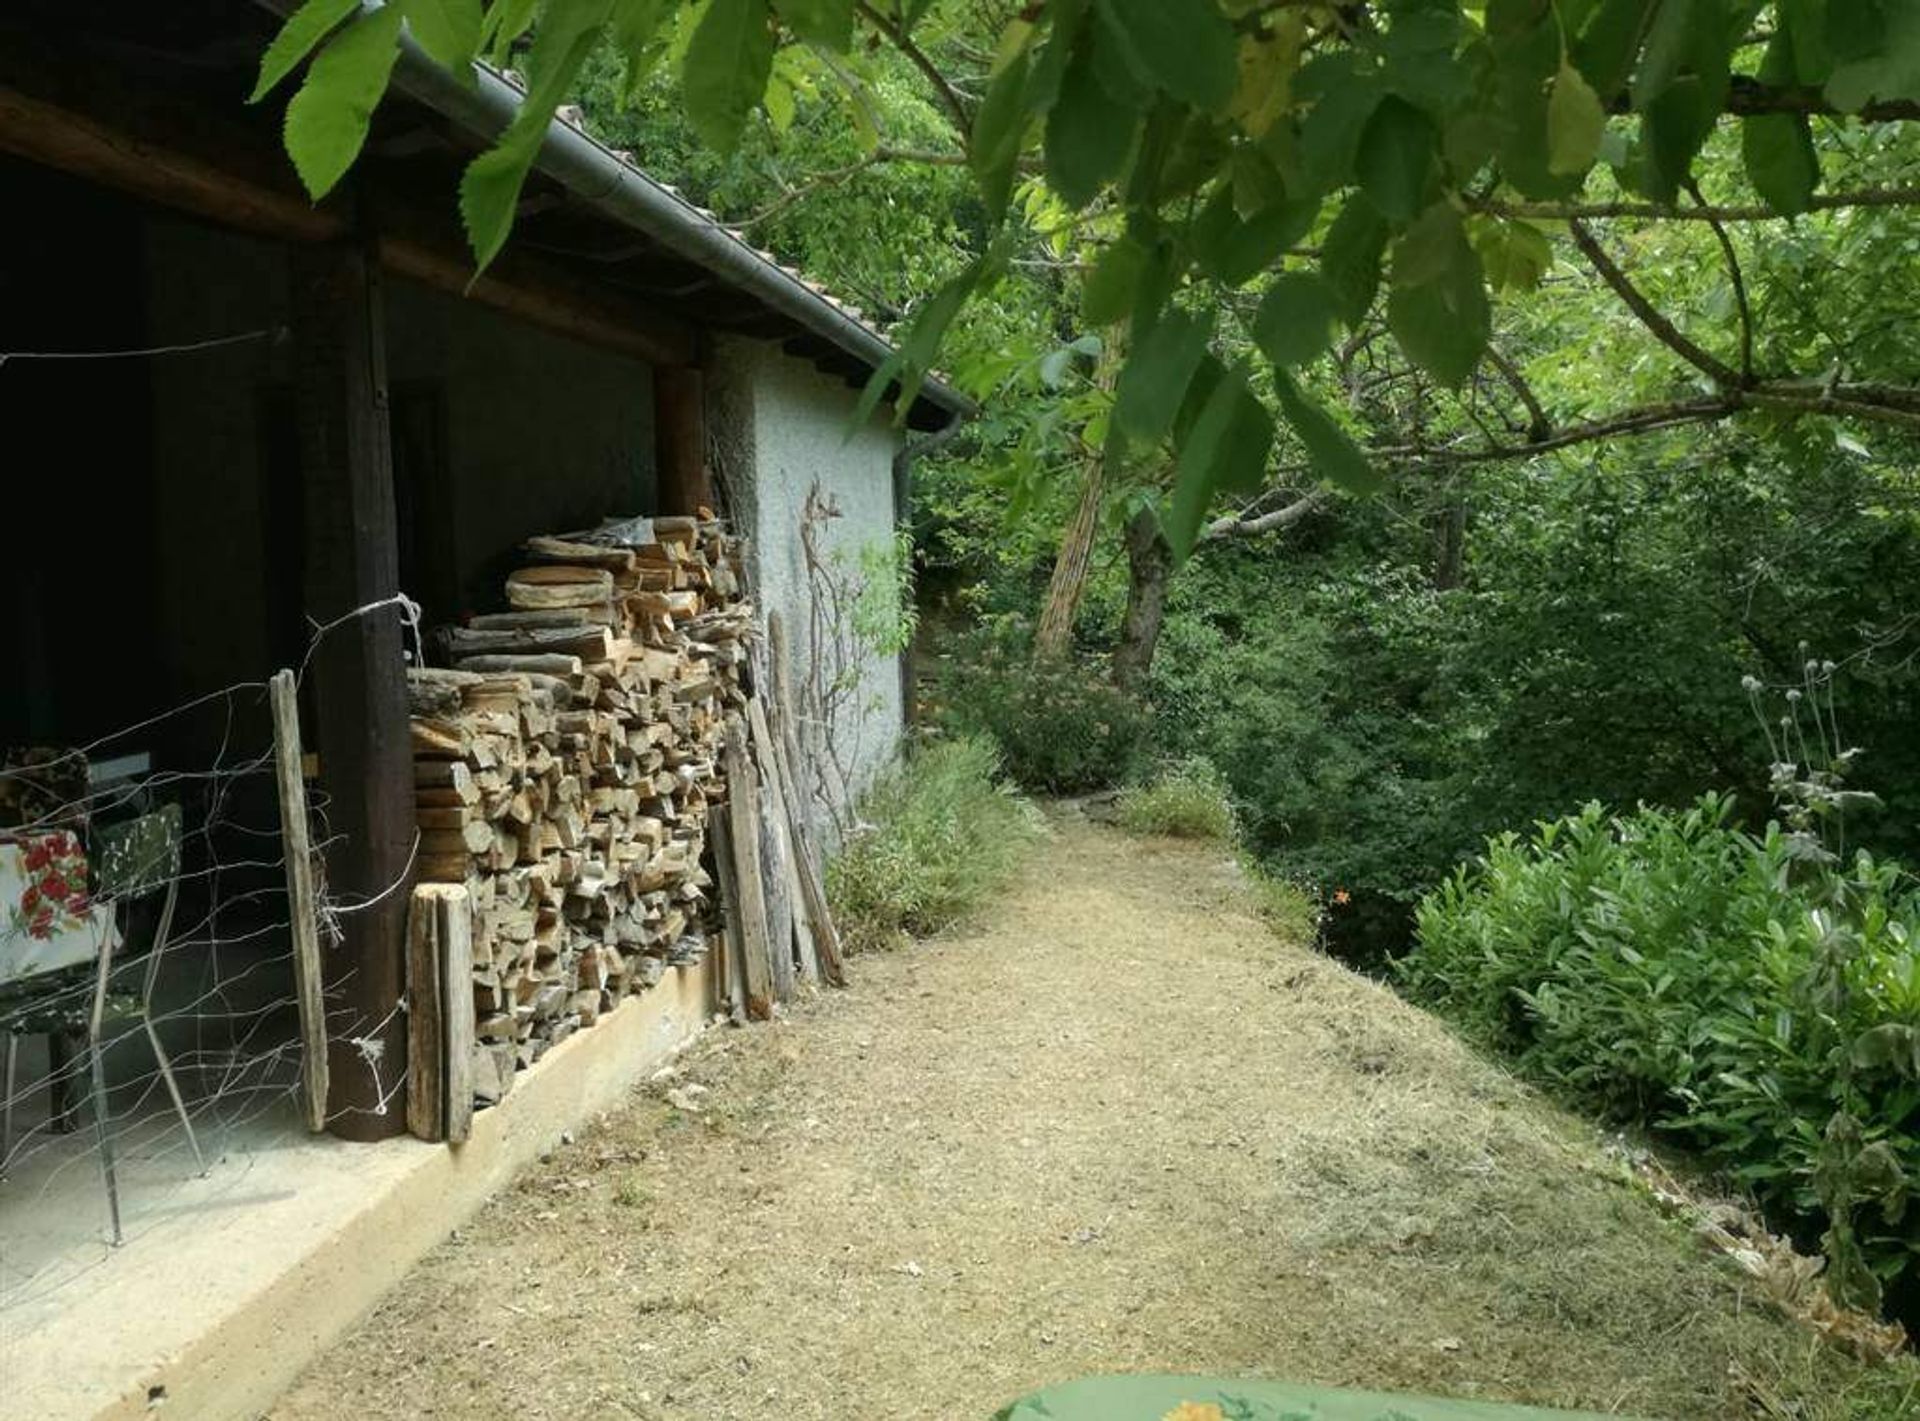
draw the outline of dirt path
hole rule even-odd
[[[1218,850],[1134,841],[1066,815],[1029,876],[977,932],[856,966],[856,990],[824,996],[771,1029],[714,1034],[682,1060],[682,1071],[518,1182],[420,1266],[359,1331],[316,1363],[274,1418],[756,1418],[980,1421],[1020,1391],[1080,1374],[1118,1370],[1229,1371],[1327,1383],[1448,1392],[1677,1418],[1750,1416],[1753,1397],[1822,1401],[1779,1415],[1840,1417],[1856,1372],[1752,1301],[1606,1162],[1594,1133],[1545,1107],[1389,993],[1265,932]]]

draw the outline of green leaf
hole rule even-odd
[[[1148,245],[1135,287],[1129,330],[1131,341],[1137,345],[1158,322],[1185,270],[1185,263],[1171,240],[1157,239]]]
[[[1135,345],[1117,381],[1113,425],[1140,443],[1150,444],[1163,437],[1171,425],[1202,358],[1206,355],[1211,331],[1211,320],[1179,308],[1162,316]]]
[[[1749,115],[1742,118],[1742,150],[1746,171],[1755,188],[1772,210],[1786,216],[1806,212],[1820,179],[1820,169],[1807,117],[1800,114],[1777,113]]]
[[[1558,176],[1586,173],[1598,157],[1607,119],[1606,112],[1598,96],[1581,73],[1571,65],[1563,61],[1553,83],[1547,111],[1549,170]]]
[[[1122,40],[1130,68],[1170,95],[1205,111],[1223,110],[1234,96],[1238,74],[1237,41],[1231,24],[1213,0],[1097,0],[1110,31]]]
[[[268,93],[337,26],[359,9],[359,0],[307,0],[304,5],[288,18],[264,54],[256,84],[249,98],[250,103],[259,101]]]
[[[1557,19],[1555,6],[1542,0],[1488,0],[1487,27],[1490,39],[1481,62],[1487,97],[1469,107],[1484,108],[1496,122],[1483,136],[1492,136],[1501,177],[1518,193],[1531,198],[1550,199],[1567,196],[1579,182],[1551,172],[1547,113],[1550,90],[1566,54],[1566,38]],[[1462,122],[1455,116],[1455,146],[1460,146]]]
[[[480,46],[481,53],[496,67],[504,67],[510,62],[513,46],[531,27],[539,8],[540,0],[492,0],[484,18]]]
[[[1118,321],[1130,311],[1148,256],[1146,248],[1130,234],[1120,238],[1101,253],[1085,280],[1082,292],[1082,314],[1088,325],[1098,327]]]
[[[1239,286],[1269,267],[1310,231],[1319,208],[1319,199],[1280,202],[1243,221],[1235,210],[1231,184],[1223,184],[1218,188],[1193,225],[1192,238],[1195,255],[1209,274],[1226,285]]]
[[[882,398],[893,392],[897,422],[903,421],[926,378],[948,327],[1000,258],[997,246],[942,286],[915,313],[895,352],[874,370],[855,405],[847,437],[865,427]]]
[[[402,0],[408,29],[415,40],[431,58],[460,77],[471,78],[471,66],[479,49],[482,26],[482,0]]]
[[[695,28],[682,67],[682,90],[688,116],[705,143],[722,153],[731,153],[751,112],[760,102],[771,70],[775,41],[767,0],[709,0],[708,8]]]
[[[1464,244],[1465,234],[1460,214],[1448,203],[1443,201],[1432,205],[1396,240],[1393,253],[1393,281],[1398,284],[1413,285],[1435,280],[1458,260],[1458,248]]]
[[[1456,387],[1464,383],[1478,365],[1490,340],[1491,314],[1480,262],[1457,215],[1447,204],[1437,204],[1396,244],[1388,310],[1389,327],[1406,355],[1445,386]]]
[[[1661,0],[1648,30],[1647,40],[1640,64],[1631,81],[1632,107],[1643,112],[1679,78],[1694,43],[1698,29],[1716,6],[1716,0]]]
[[[1317,57],[1302,67],[1293,85],[1296,98],[1314,100],[1300,124],[1295,150],[1298,183],[1305,189],[1324,192],[1351,184],[1358,146],[1374,108],[1382,101],[1382,93],[1372,72],[1357,66],[1351,55],[1336,53]]]
[[[1082,32],[1091,28],[1084,24],[1086,7],[1091,0],[1058,0],[1050,7],[1052,16],[1046,41],[1036,51],[1026,93],[1026,104],[1031,113],[1037,114],[1049,111],[1058,98],[1067,68],[1084,47],[1081,41]],[[1136,109],[1145,107],[1143,102],[1127,106]]]
[[[1378,104],[1363,127],[1354,167],[1362,190],[1384,216],[1396,221],[1409,221],[1420,211],[1437,141],[1437,128],[1423,111],[1391,94]]]
[[[1275,391],[1283,414],[1306,450],[1318,477],[1356,494],[1369,494],[1381,486],[1383,478],[1365,454],[1323,408],[1304,395],[1285,371],[1275,371]]]
[[[776,0],[776,8],[780,17],[797,37],[803,40],[843,54],[851,50],[854,9],[853,0]]]
[[[904,420],[932,368],[949,326],[973,294],[1003,271],[1006,258],[1004,239],[999,239],[977,259],[928,298],[915,313],[898,344],[897,354],[877,369],[857,403],[853,428],[863,425],[879,399],[896,376],[900,379],[896,400],[896,423]]]
[[[497,256],[509,236],[521,189],[538,154],[555,110],[599,40],[600,27],[611,11],[610,0],[580,0],[547,20],[536,33],[526,64],[532,83],[513,122],[492,148],[471,162],[462,177],[459,196],[460,214],[479,269],[484,269]]]
[[[1163,531],[1178,558],[1192,548],[1213,496],[1223,490],[1248,492],[1258,488],[1263,481],[1275,434],[1272,418],[1251,392],[1243,369],[1237,368],[1221,372],[1184,435],[1176,464],[1174,496]]]
[[[350,167],[365,141],[373,111],[383,95],[397,55],[402,14],[396,6],[366,12],[329,41],[314,60],[301,87],[287,108],[284,131],[285,147],[305,188],[316,201],[328,193]]]
[[[1004,65],[995,76],[975,113],[970,144],[970,162],[990,216],[997,222],[1004,214],[1011,191],[1017,161],[1030,116],[1025,97],[1032,64],[1030,51],[1023,49]]]
[[[663,24],[676,7],[676,0],[614,0],[608,23],[608,38],[615,50],[630,60],[642,52],[659,32]]]
[[[1115,101],[1136,109],[1143,108],[1153,100],[1157,91],[1150,74],[1139,67],[1124,33],[1105,8],[1097,8],[1093,14],[1093,24],[1089,27],[1093,42],[1091,52],[1095,76]],[[1057,35],[1059,20],[1057,16],[1054,21]]]
[[[1113,98],[1096,79],[1089,53],[1084,48],[1068,63],[1057,97],[1047,115],[1045,135],[1045,168],[1050,186],[1070,206],[1077,209],[1085,206],[1123,169],[1133,141],[1138,114]]]
[[[1389,225],[1364,197],[1356,196],[1349,199],[1331,225],[1321,246],[1320,274],[1334,298],[1340,319],[1352,330],[1365,318],[1378,290],[1383,258],[1389,236]]]
[[[1920,100],[1920,5],[1908,0],[1881,0],[1877,5],[1851,0],[1834,7],[1830,1],[1828,36],[1835,62],[1824,92],[1829,101],[1840,111],[1852,114],[1873,100]]]
[[[1490,286],[1496,291],[1528,292],[1537,288],[1552,264],[1552,250],[1545,233],[1530,223],[1519,219],[1478,218],[1469,225],[1470,240],[1479,254]]]
[[[1581,28],[1574,50],[1575,62],[1604,103],[1619,95],[1627,84],[1661,0],[1603,0]]]
[[[1828,0],[1779,0],[1776,41],[1781,48],[1786,65],[1785,71],[1776,75],[1763,71],[1763,78],[1818,87],[1825,85],[1831,75],[1834,61],[1828,38]]]
[[[1341,317],[1335,295],[1319,276],[1305,273],[1285,273],[1275,278],[1254,317],[1252,331],[1257,346],[1275,366],[1284,368],[1306,364],[1331,346],[1334,324]]]

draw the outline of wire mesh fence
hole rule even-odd
[[[285,741],[277,746],[269,680],[227,685],[81,745],[13,748],[0,757],[0,1311],[41,1298],[107,1263],[115,1246],[184,1211],[222,1206],[263,1150],[296,1146],[311,1127],[333,1123],[323,1110],[306,1110],[302,1082],[328,1054],[370,1074],[360,1109],[391,1110],[404,1087],[406,1063],[380,1048],[405,1004],[358,1002],[334,949],[352,915],[405,888],[406,877],[348,902],[328,893],[322,869],[330,842],[327,799],[292,765],[294,804],[305,835],[287,835]],[[315,889],[310,908],[289,895],[288,838],[306,839]],[[313,646],[356,616],[414,616],[410,602],[394,598],[312,630]],[[321,963],[301,957],[302,928],[329,970],[324,1000],[313,977]],[[296,696],[313,650],[281,679]]]

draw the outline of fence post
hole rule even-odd
[[[295,681],[291,671],[283,668],[270,679],[270,695],[274,729],[276,778],[280,809],[296,994],[302,1042],[302,1078],[305,1119],[310,1132],[324,1131],[329,1081],[328,1049],[321,981],[315,899]]]

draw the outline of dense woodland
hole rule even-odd
[[[1326,941],[1603,1115],[1653,1128],[1753,1192],[1828,1262],[1836,1297],[1916,1315],[1909,1180],[1920,1168],[1920,906],[1902,864],[1920,863],[1920,141],[1920,8],[1905,0],[1411,0],[1339,5],[1220,0],[914,0],[707,0],[707,4],[552,7],[489,5],[485,34],[420,37],[526,70],[536,103],[577,102],[589,129],[898,333],[904,357],[870,392],[938,365],[981,403],[977,420],[912,446],[921,720],[932,735],[987,735],[1007,772],[1034,791],[1079,793],[1174,776],[1224,787],[1249,862],[1316,901]],[[511,131],[460,194],[480,258],[506,238],[518,142]],[[302,171],[319,188],[340,162],[309,136]]]

